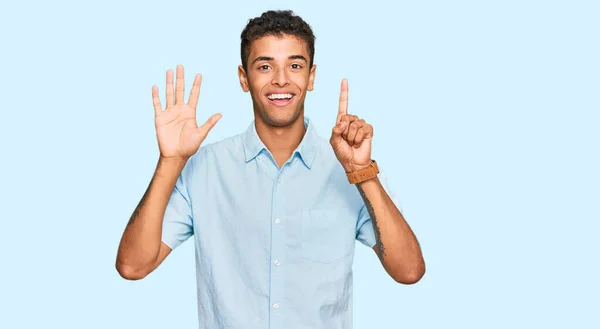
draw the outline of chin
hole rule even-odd
[[[302,113],[302,110],[288,110],[277,108],[264,111],[260,111],[260,116],[263,121],[271,126],[282,127],[288,126],[292,124],[298,120]]]

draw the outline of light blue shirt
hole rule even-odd
[[[244,133],[201,147],[197,153],[189,159],[178,180],[167,207],[163,224],[163,242],[174,249],[193,235],[195,243],[199,321],[200,329],[352,329],[353,274],[352,269],[355,239],[372,248],[375,244],[373,227],[364,203],[356,187],[350,184],[328,141],[317,135],[309,118],[305,118],[306,134],[288,161],[280,169],[258,136],[253,121]]]

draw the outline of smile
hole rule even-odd
[[[267,97],[270,103],[276,106],[285,106],[291,103],[295,95],[290,93],[273,93],[268,95],[267,96]]]

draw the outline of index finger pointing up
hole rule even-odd
[[[347,114],[348,100],[348,82],[345,78],[342,80],[341,87],[339,101],[339,107],[338,111],[337,120],[335,121],[339,122],[340,121],[342,116],[346,114]]]

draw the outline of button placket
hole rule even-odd
[[[284,299],[284,269],[282,264],[285,262],[285,228],[283,218],[281,217],[284,213],[280,206],[284,204],[285,196],[280,192],[283,188],[282,180],[280,176],[282,172],[281,169],[273,182],[271,229],[271,252],[270,256],[271,260],[270,277],[270,292],[271,313],[270,322],[271,328],[278,328],[282,326],[285,314],[281,304]]]

